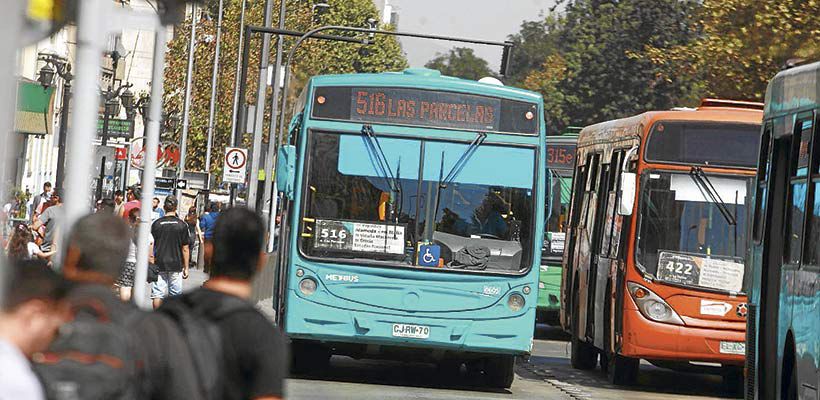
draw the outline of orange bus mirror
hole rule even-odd
[[[623,172],[621,176],[621,180],[620,184],[621,190],[619,198],[618,210],[618,214],[624,216],[632,215],[636,191],[636,181],[637,177],[635,173],[629,172]]]

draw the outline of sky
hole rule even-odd
[[[388,0],[399,15],[398,29],[403,31],[455,36],[496,41],[505,41],[508,35],[518,32],[522,22],[526,20],[535,20],[555,4],[555,0]],[[474,48],[476,54],[487,61],[492,70],[497,70],[500,64],[501,54],[501,47],[465,44],[402,37],[401,41],[411,67],[421,67],[438,53],[445,53],[454,46],[469,46]]]

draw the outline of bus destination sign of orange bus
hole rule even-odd
[[[499,99],[481,96],[426,90],[398,88],[353,88],[351,99],[350,120],[377,123],[414,125],[495,131],[499,129],[501,103]]]

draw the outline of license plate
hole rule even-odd
[[[393,324],[392,329],[392,336],[397,337],[412,338],[421,339],[425,339],[429,338],[430,332],[430,328],[426,326],[415,325],[405,324]]]
[[[720,341],[720,353],[725,354],[745,355],[745,342],[740,342]]]

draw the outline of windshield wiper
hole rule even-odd
[[[725,203],[708,177],[703,171],[701,167],[693,166],[690,171],[690,176],[696,184],[701,192],[705,193],[704,198],[710,199],[715,204],[722,215],[729,225],[736,226],[737,224],[737,219],[728,209]]]
[[[397,167],[397,176],[394,175],[386,156],[374,131],[371,125],[363,125],[361,131],[362,136],[366,139],[366,144],[368,149],[376,158],[375,166],[377,171],[387,183],[390,190],[390,203],[397,201],[401,206],[402,186],[399,178],[400,176],[400,158]],[[400,210],[394,214],[396,214],[394,219],[397,224]],[[394,194],[396,194],[396,198],[394,200]],[[384,218],[388,219],[387,214]],[[391,203],[391,208],[394,206]]]
[[[433,230],[435,230],[435,224],[437,220],[438,211],[440,204],[441,190],[445,188],[451,183],[452,183],[465,166],[469,160],[478,148],[486,140],[487,134],[479,131],[476,137],[456,162],[446,176],[444,176],[443,171],[445,160],[445,154],[442,150],[441,159],[439,181],[437,187],[433,220]]]

